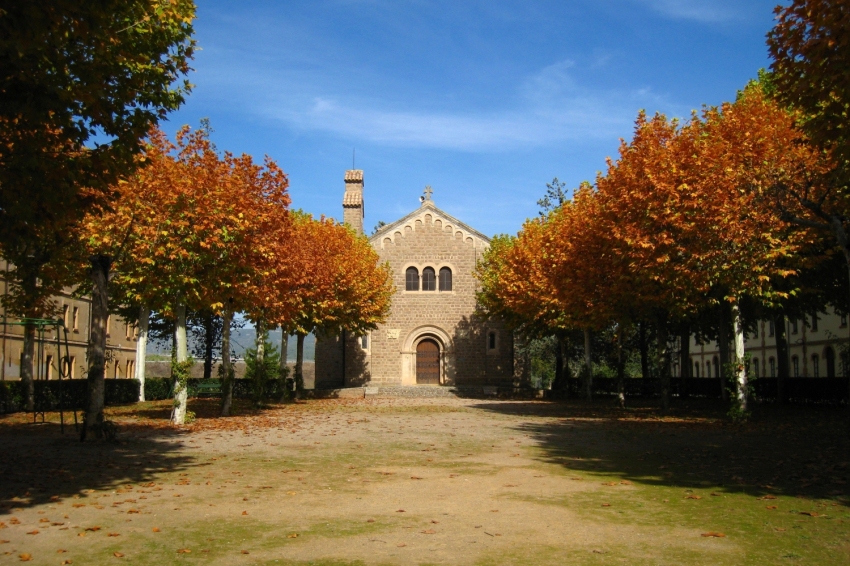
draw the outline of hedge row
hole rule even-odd
[[[772,402],[778,400],[780,388],[784,387],[783,395],[787,401],[795,403],[822,403],[835,404],[846,403],[850,397],[850,380],[846,378],[787,378],[781,386],[779,378],[760,378],[750,380],[752,395],[755,400]],[[679,397],[690,397],[719,399],[721,395],[720,379],[715,378],[671,378],[672,395]],[[655,397],[660,396],[660,379],[629,378],[624,380],[624,390],[626,398]],[[595,377],[592,386],[594,396],[617,396],[617,379]],[[578,379],[569,379],[567,392],[552,392],[551,397],[571,396],[578,397],[583,394],[583,381]]]
[[[36,411],[74,410],[80,410],[85,407],[87,395],[87,379],[36,381],[34,385]],[[118,405],[132,403],[139,401],[140,383],[135,379],[105,379],[105,405]],[[24,410],[24,396],[21,381],[0,382],[0,413],[5,414]],[[168,378],[153,378],[145,380],[145,398],[150,401],[171,398],[173,382]],[[234,398],[245,399],[253,399],[253,382],[245,379],[236,379],[233,383]],[[266,383],[263,398],[276,400],[282,398],[283,388],[282,380],[274,379]],[[197,384],[205,380],[191,377],[188,382],[189,397],[197,397]],[[220,382],[216,379],[208,381]]]

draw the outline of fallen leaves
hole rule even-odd
[[[35,530],[27,532],[26,534],[29,535],[37,535],[39,534],[39,530],[35,529]]]
[[[178,549],[176,552],[179,554],[186,554],[191,553],[191,549],[185,548],[181,549]]]
[[[108,533],[107,537],[117,537],[121,535],[118,533]]]
[[[426,535],[436,534],[436,531],[432,529],[429,529],[421,531],[422,534],[428,534]]]
[[[707,532],[700,535],[703,537],[720,538],[724,538],[727,536],[723,533],[719,532]]]
[[[803,515],[804,515],[812,517],[820,517],[824,516],[824,515],[817,512],[809,512],[805,511],[798,514]]]
[[[297,533],[292,533],[288,535],[287,534],[287,538],[296,538],[300,535]]]
[[[89,527],[85,528],[85,531],[94,532],[101,530],[101,527],[99,526],[91,526],[93,527]]]
[[[19,555],[20,561],[31,561],[32,559],[32,555],[28,553],[23,553]]]
[[[767,508],[765,509],[772,510],[776,510],[778,507],[775,505],[770,505],[765,507]]]
[[[117,551],[113,553],[113,556],[117,558],[121,558],[125,556],[123,553]]]
[[[703,498],[700,496],[691,494],[686,496],[685,499],[697,500],[701,500]]]
[[[162,531],[157,527],[153,527],[151,531],[157,533]]]

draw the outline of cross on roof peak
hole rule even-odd
[[[429,200],[428,201],[432,200],[431,195],[432,197],[433,190],[429,184],[428,186],[426,186],[423,192],[425,195],[425,200]]]

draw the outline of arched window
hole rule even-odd
[[[775,358],[771,357],[768,360],[770,372],[769,377],[771,378],[775,378],[776,376],[776,362]]]
[[[841,369],[842,377],[847,378],[850,374],[850,357],[847,352],[843,352],[840,354],[841,364]]]
[[[827,347],[824,352],[824,356],[826,363],[826,370],[828,378],[832,378],[836,377],[835,366],[835,355],[834,351],[832,347]]]
[[[709,378],[710,378],[712,374],[711,367],[711,361],[709,360],[710,361],[706,361],[706,377]]]
[[[812,357],[812,377],[816,378],[820,378],[819,365],[819,356],[815,353]]]
[[[497,349],[496,348],[496,333],[491,331],[488,335],[488,349],[493,350]]]
[[[439,291],[452,291],[452,274],[451,270],[447,267],[442,267],[439,272]]]
[[[416,267],[409,267],[406,271],[406,291],[419,291],[419,273]]]
[[[694,376],[695,378],[699,378],[700,377],[700,373],[699,369],[700,369],[699,363],[694,363]]]
[[[792,360],[793,377],[796,378],[800,377],[799,368],[799,360],[798,356],[794,355],[796,356],[792,356],[791,362]]]
[[[759,359],[755,358],[751,361],[753,361],[753,365],[754,377],[759,379],[760,375],[760,368]]]
[[[713,356],[714,376],[716,378],[720,378],[720,366],[718,358],[715,356],[714,358]]]
[[[436,274],[433,268],[429,267],[423,268],[422,277],[422,291],[436,291],[437,288],[436,283]]]

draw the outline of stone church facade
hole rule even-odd
[[[486,320],[475,315],[477,283],[473,273],[476,263],[489,245],[489,238],[438,208],[433,201],[429,187],[419,208],[402,218],[379,229],[369,240],[383,262],[389,262],[396,290],[387,322],[363,336],[317,336],[315,360],[317,389],[369,385],[394,386],[437,385],[466,387],[514,385],[513,334],[499,321]],[[350,170],[345,172],[345,192],[343,198],[343,221],[363,234],[364,196],[363,170]]]

